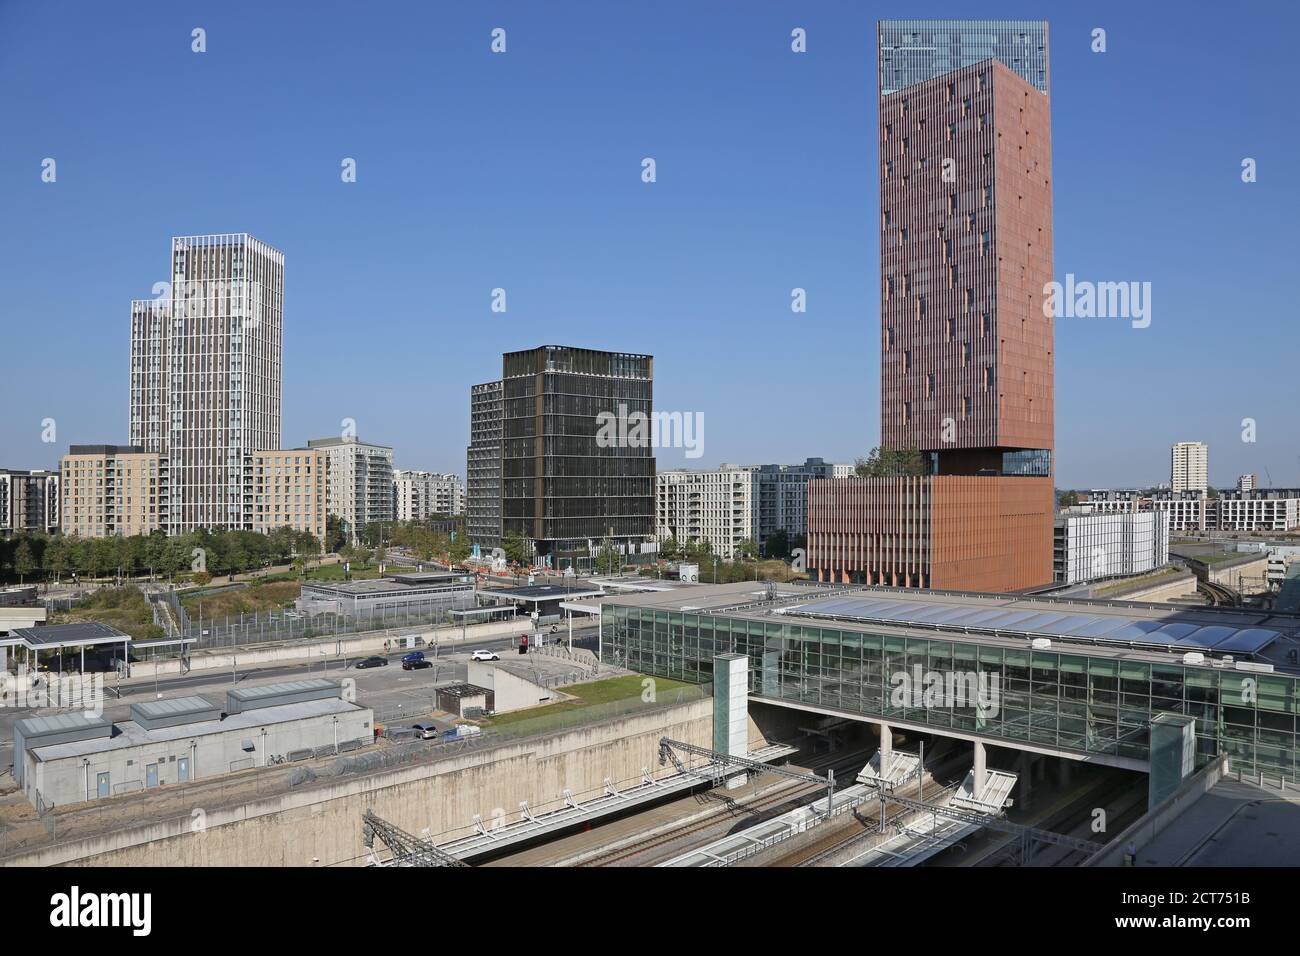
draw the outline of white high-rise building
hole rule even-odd
[[[759,472],[753,467],[724,465],[714,471],[691,471],[683,470],[661,471],[656,476],[656,536],[661,541],[670,537],[683,545],[692,541],[709,543],[720,558],[731,559],[736,555],[736,546],[747,539],[757,542],[759,524]]]
[[[1187,491],[1198,491],[1205,494],[1208,487],[1208,445],[1200,442],[1178,442],[1171,447],[1171,491],[1175,493]]]
[[[1138,574],[1166,565],[1169,559],[1170,515],[1168,511],[1158,510],[1144,512],[1080,513],[1068,512],[1056,517],[1054,540],[1054,577],[1057,582],[1072,584],[1114,576]]]
[[[197,527],[240,528],[245,526],[244,458],[255,451],[280,449],[281,436],[283,300],[283,253],[246,233],[173,237],[168,291],[156,299],[131,303],[130,444],[169,459],[171,472],[168,532],[183,532]]]
[[[422,520],[435,515],[448,516],[458,516],[464,512],[464,483],[457,475],[408,470],[394,470],[393,475],[393,487],[396,521]]]
[[[393,451],[391,447],[362,442],[354,436],[309,440],[308,448],[321,450],[326,455],[327,515],[335,515],[342,520],[344,534],[354,539],[370,523],[393,520]]]

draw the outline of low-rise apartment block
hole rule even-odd
[[[308,532],[323,542],[326,532],[327,481],[324,454],[317,449],[299,449],[254,452],[245,458],[245,526],[250,530],[266,534],[278,528],[289,527],[296,531]]]
[[[59,476],[57,472],[42,470],[22,470],[0,469],[0,534],[21,532],[52,531],[59,527]]]
[[[457,475],[408,470],[394,470],[393,476],[394,513],[397,521],[423,520],[435,516],[455,517],[463,513],[465,488],[464,483]]]
[[[169,465],[166,458],[135,445],[72,445],[60,464],[62,531],[67,536],[94,537],[147,535],[156,530],[169,530]]]
[[[391,447],[364,442],[354,437],[335,437],[308,441],[308,448],[320,450],[325,456],[327,495],[327,512],[342,519],[345,533],[354,539],[368,524],[393,520],[393,451]]]

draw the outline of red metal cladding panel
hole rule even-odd
[[[1045,291],[1052,280],[1052,206],[1050,100],[1013,72],[995,61],[993,68],[996,180],[994,209],[997,245],[998,435],[1001,446],[1050,449],[1054,447],[1054,323],[1044,312]]]
[[[1009,447],[1052,448],[1052,324],[1041,312],[1045,285],[1052,279],[1050,109],[1048,98],[999,62],[990,59],[883,97],[880,108],[882,377],[881,382],[882,445],[927,450]]]
[[[1050,478],[975,476],[939,476],[933,477],[820,479],[809,482],[808,566],[820,580],[855,581],[872,584],[1004,592],[1049,584],[1052,576],[1052,512],[1053,484]]]

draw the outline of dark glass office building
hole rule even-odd
[[[646,443],[601,440],[602,423],[612,416],[624,421],[652,414],[653,358],[646,355],[557,346],[545,346],[503,355],[499,449],[500,539],[520,535],[530,540],[539,561],[560,568],[590,558],[607,539],[622,549],[635,550],[653,537],[655,461],[652,448]],[[491,506],[477,501],[471,487],[466,510],[488,514]],[[482,452],[490,441],[479,443],[474,468],[487,471]],[[491,494],[486,484],[480,494]],[[497,546],[483,539],[480,545]]]

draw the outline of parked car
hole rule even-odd
[[[364,669],[382,666],[386,666],[388,662],[386,658],[381,656],[371,656],[357,662],[354,666],[358,669]]]
[[[471,661],[499,661],[500,659],[496,653],[485,649],[479,649],[472,652],[471,657]]]
[[[442,735],[437,726],[432,723],[417,723],[411,726],[421,739],[437,739]]]

